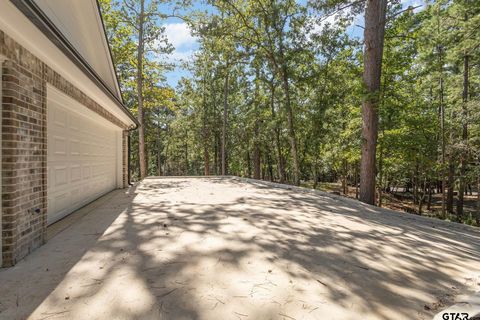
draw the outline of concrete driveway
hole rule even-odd
[[[0,271],[0,319],[304,319],[429,319],[436,312],[453,302],[458,295],[479,290],[480,246],[480,233],[471,227],[366,206],[355,201],[320,193],[302,192],[295,188],[286,189],[258,182],[229,178],[152,178],[129,190],[117,190],[84,208],[69,218],[72,225],[66,227],[69,221],[58,224],[51,231],[66,228],[14,267]]]

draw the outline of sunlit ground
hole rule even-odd
[[[230,178],[170,178],[166,179],[148,179],[130,191],[118,190],[83,209],[83,216],[13,268],[0,271],[0,319],[185,319],[427,319],[455,300],[456,295],[479,290],[480,233],[471,227],[369,207],[352,200],[273,187],[262,183],[252,183]]]

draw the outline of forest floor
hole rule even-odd
[[[413,204],[413,197],[411,193],[401,192],[394,192],[390,193],[383,193],[383,201],[382,206],[386,208],[398,211],[402,211],[408,213],[418,214],[418,205]],[[347,194],[343,195],[342,187],[341,183],[324,183],[318,183],[317,189],[326,192],[344,196],[352,199],[356,199],[356,192],[355,187],[349,186],[347,188]],[[475,217],[478,211],[477,207],[478,203],[476,192],[464,196],[464,206],[465,214],[472,216],[472,224],[475,225]],[[441,211],[441,194],[432,194],[432,204],[430,210],[427,210],[426,198],[423,207],[422,215],[430,217],[438,217]],[[312,182],[302,184],[308,188],[312,188]],[[454,197],[454,209],[456,205],[456,197]]]
[[[50,228],[51,240],[12,268],[0,270],[0,319],[332,319],[430,319],[437,312],[456,301],[463,294],[470,294],[480,289],[480,232],[477,228],[370,206],[344,197],[294,187],[274,185],[257,181],[226,177],[222,178],[150,178],[130,189],[114,191]]]

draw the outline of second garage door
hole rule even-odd
[[[48,224],[53,223],[89,202],[114,189],[117,185],[118,153],[119,144],[118,139],[120,128],[116,128],[111,123],[72,99],[54,90],[49,88],[47,95],[47,159],[48,185],[47,189],[48,207]]]

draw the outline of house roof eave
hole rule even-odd
[[[126,107],[121,96],[121,92],[119,97],[112,91],[95,71],[81,55],[48,17],[43,12],[33,0],[10,0],[17,8],[21,12],[59,49],[98,87],[130,118],[135,125],[134,128],[138,128],[139,124],[138,120],[134,116]],[[115,72],[115,76],[118,84],[118,78]],[[110,59],[111,57],[111,52],[109,47]],[[105,30],[103,24],[102,26],[103,30]]]

